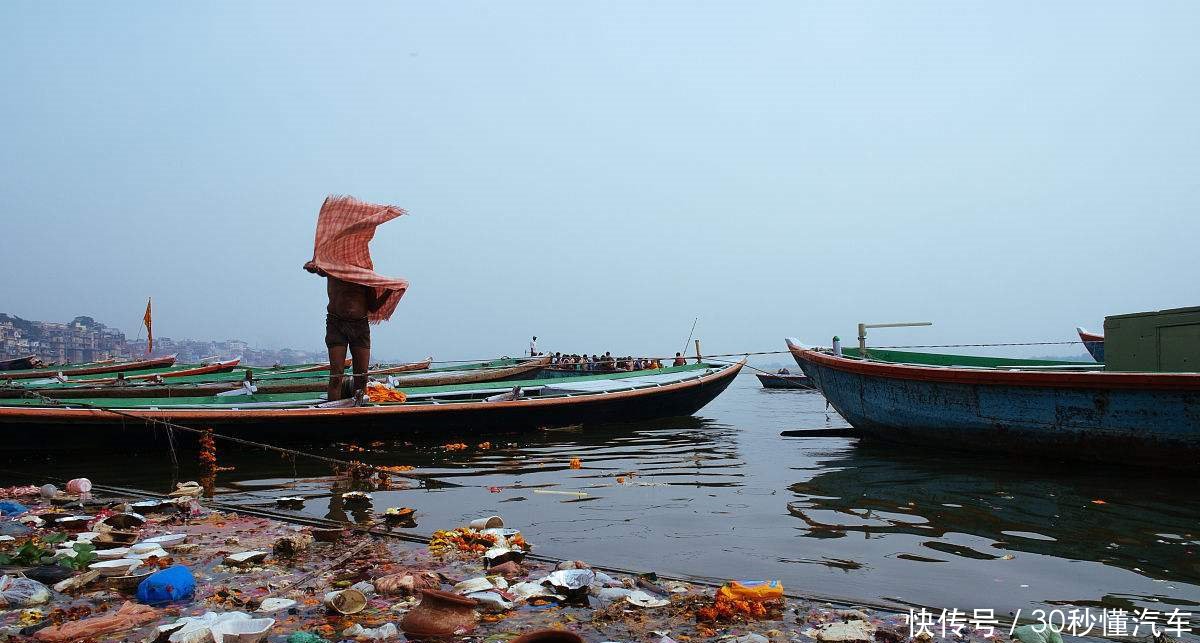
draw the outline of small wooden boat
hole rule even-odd
[[[425,370],[429,368],[432,362],[432,357],[430,356],[419,362],[404,364],[393,366],[386,366],[379,368],[371,369],[374,374],[382,375],[393,374],[415,371]]]
[[[450,433],[515,432],[542,428],[633,421],[689,415],[699,410],[728,387],[744,364],[699,364],[646,371],[566,378],[409,389],[406,403],[370,403],[355,408],[344,401],[323,405],[321,399],[301,395],[255,395],[232,402],[223,397],[183,398],[176,400],[62,400],[53,405],[29,399],[0,401],[0,426],[37,425],[38,431],[24,432],[21,440],[0,441],[0,449],[46,449],[84,443],[113,445],[123,440],[166,440],[162,431],[146,431],[136,420],[166,420],[194,427],[212,427],[219,432],[272,442],[320,439],[390,439],[428,431],[439,436]],[[190,437],[177,432],[175,439]]]
[[[35,368],[38,361],[36,355],[29,355],[27,356],[5,359],[0,360],[0,371],[17,371],[31,369]]]
[[[807,376],[802,374],[780,373],[773,374],[763,373],[755,373],[761,384],[764,388],[775,389],[799,389],[812,390],[814,387],[811,381]]]
[[[809,348],[790,338],[787,345],[802,370],[813,380],[832,406],[863,436],[923,448],[1005,451],[1017,454],[1194,469],[1200,465],[1200,373],[1139,373],[1103,371],[1103,365],[1093,365],[1092,371],[1074,371],[900,364],[835,355]]]
[[[1081,327],[1076,327],[1077,332],[1086,349],[1097,362],[1104,363],[1105,359],[1105,339],[1104,335],[1092,333]]]
[[[86,377],[74,380],[70,383],[85,386],[95,386],[125,382],[135,382],[149,380],[167,379],[229,372],[235,369],[240,362],[240,357],[235,359],[184,367],[176,369],[151,372],[136,373],[132,375],[125,375],[121,377],[97,378]]]
[[[326,391],[328,384],[327,376],[314,372],[296,373],[289,368],[254,371],[243,367],[227,374],[232,376],[215,379],[193,376],[182,376],[176,379],[189,381],[164,383],[150,382],[126,382],[120,386],[94,384],[92,380],[76,380],[50,386],[38,386],[34,389],[38,395],[55,399],[74,398],[170,398],[211,396],[242,389],[247,381],[251,382],[259,394],[316,393]],[[488,362],[464,364],[458,366],[374,377],[380,371],[370,371],[374,378],[392,382],[398,388],[425,387],[459,385],[535,377],[549,361],[549,356],[535,359],[501,359]],[[10,387],[0,389],[0,399],[25,397],[30,388]]]
[[[123,372],[136,372],[155,368],[168,367],[174,364],[177,356],[172,355],[164,357],[124,362],[103,363],[76,367],[50,368],[0,372],[0,381],[9,380],[30,379],[54,377],[58,375],[73,376]]]

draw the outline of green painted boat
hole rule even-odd
[[[867,347],[867,358],[874,361],[904,364],[989,368],[1056,369],[1076,369],[1095,370],[1098,365],[1094,362],[1013,358],[917,352]],[[861,358],[860,349],[856,348],[843,348],[843,355],[847,357]]]
[[[0,400],[27,397],[30,390],[42,396],[58,399],[89,398],[186,398],[205,397],[242,389],[248,381],[261,394],[316,393],[326,391],[329,369],[319,370],[305,366],[261,369],[238,368],[226,373],[174,378],[162,383],[153,382],[127,383],[120,385],[91,385],[81,380],[55,381],[32,387],[0,387]],[[549,362],[549,356],[535,359],[520,359],[506,358],[389,374],[397,367],[391,366],[374,367],[373,379],[390,382],[400,388],[457,385],[535,377]]]
[[[158,441],[166,445],[173,440],[195,441],[195,431],[175,431],[173,439],[160,430],[146,431],[164,420],[189,428],[211,427],[224,435],[237,435],[272,443],[301,440],[394,439],[424,433],[442,437],[536,430],[543,428],[636,421],[691,415],[725,390],[746,362],[730,364],[698,364],[650,370],[504,382],[407,388],[405,402],[367,403],[356,407],[350,399],[325,404],[320,396],[305,393],[194,397],[165,400],[161,398],[101,398],[50,400],[11,399],[0,401],[0,424],[16,431],[29,426],[36,430],[21,431],[22,439],[0,443],[0,451],[126,444],[135,439],[140,447]]]

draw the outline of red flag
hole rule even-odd
[[[147,331],[148,339],[147,355],[151,353],[153,349],[152,318],[151,301],[149,297],[148,300],[143,320],[143,321]]]

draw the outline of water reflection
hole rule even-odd
[[[413,507],[417,526],[397,527],[422,535],[485,515],[500,514],[537,544],[539,553],[625,567],[710,578],[780,578],[790,590],[817,595],[892,599],[929,606],[1010,610],[1050,605],[1167,607],[1192,606],[1200,599],[1197,524],[1200,508],[1189,480],[1150,478],[1145,472],[1104,469],[1060,471],[1054,463],[1019,463],[935,452],[898,452],[839,437],[781,438],[782,430],[845,426],[816,393],[762,390],[754,377],[741,377],[698,417],[501,436],[447,435],[438,440],[304,445],[299,448],[321,455],[387,466],[412,466],[411,478],[393,477],[390,489],[373,492],[376,517],[390,507]],[[304,515],[363,523],[372,517],[364,508],[345,506],[340,495],[356,487],[325,463],[218,444],[218,463],[234,469],[219,473],[216,492],[225,502],[270,508],[281,494],[305,496]],[[161,491],[199,476],[194,457],[182,453],[177,471],[165,449],[145,447],[104,454],[85,452],[9,460],[5,468]],[[465,451],[446,450],[445,443],[467,443]]]
[[[1009,561],[1023,554],[1037,555],[1039,567],[1057,569],[1060,574],[1072,574],[1070,564],[1088,561],[1131,572],[1161,585],[1163,591],[1150,594],[1102,594],[1090,598],[1087,588],[1076,588],[1077,594],[1045,602],[1126,607],[1138,599],[1191,607],[1195,601],[1173,596],[1180,585],[1200,582],[1196,517],[1200,512],[1200,501],[1185,492],[1187,480],[1123,474],[1117,479],[1112,470],[1056,471],[1053,462],[1022,466],[1009,461],[956,457],[935,461],[923,455],[860,442],[854,448],[821,461],[821,472],[788,487],[794,498],[787,503],[788,512],[802,523],[803,538],[834,539],[855,536],[889,542],[876,549],[903,548],[886,556],[921,564],[954,564],[962,569],[964,561]]]

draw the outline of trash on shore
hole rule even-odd
[[[888,632],[903,629],[903,614],[845,617],[837,610],[796,601],[789,605],[778,581],[731,581],[716,590],[700,584],[604,571],[582,560],[547,561],[533,557],[533,546],[519,529],[508,527],[500,516],[483,516],[467,525],[436,531],[425,546],[340,526],[300,527],[275,520],[205,508],[185,482],[174,501],[108,498],[67,514],[85,516],[85,531],[71,532],[54,521],[21,520],[50,514],[57,491],[45,499],[34,485],[0,489],[0,498],[21,504],[0,519],[0,550],[28,576],[0,576],[0,638],[22,633],[49,643],[91,639],[145,641],[222,641],[285,643],[419,639],[470,635],[474,641],[550,642],[557,641],[694,641],[718,639],[748,643],[795,641],[856,641],[885,624]]]

